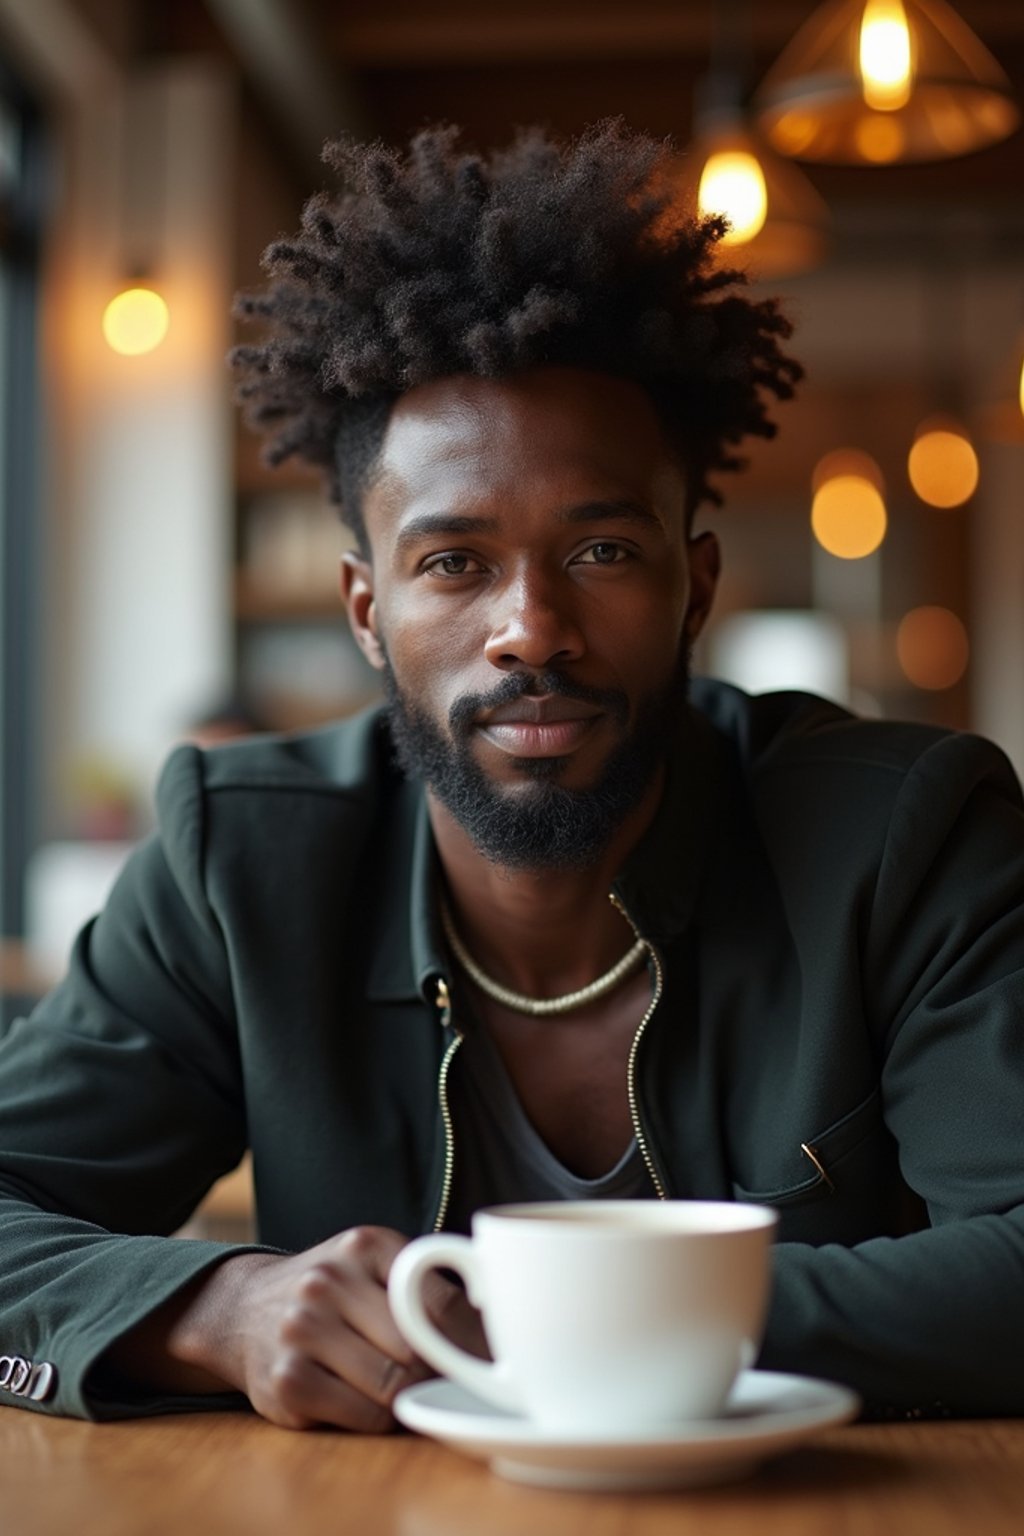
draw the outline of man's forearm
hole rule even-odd
[[[1014,1414],[1024,1413],[1024,1393],[1019,1366],[1024,1338],[1020,1299],[1024,1252],[1024,1209],[1001,1216],[980,1216],[895,1239],[877,1238],[853,1248],[783,1244],[776,1247],[773,1297],[759,1366],[770,1369],[803,1372],[843,1381],[862,1393],[870,1413],[949,1414]]]

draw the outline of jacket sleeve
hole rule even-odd
[[[127,1395],[99,1364],[106,1349],[184,1285],[237,1249],[225,1244],[171,1238],[216,1178],[239,1162],[246,1136],[229,967],[218,927],[202,886],[203,810],[198,751],[186,747],[171,757],[159,788],[160,831],[132,855],[103,913],[84,928],[75,945],[67,978],[28,1018],[15,1023],[0,1046],[0,1401],[96,1419],[225,1404],[227,1399]]]
[[[930,1224],[925,1230],[898,1238],[877,1238],[853,1247],[780,1244],[775,1253],[775,1287],[760,1364],[832,1377],[858,1388],[873,1415],[1024,1414],[1024,990],[1024,810],[1013,770],[996,749],[972,736],[944,738],[923,754],[905,781],[892,815],[864,939],[864,989],[878,1042],[884,1118],[897,1143],[905,1182],[924,1200]]]

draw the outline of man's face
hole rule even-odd
[[[552,367],[496,382],[462,375],[418,387],[399,399],[389,423],[377,472],[362,504],[373,564],[347,556],[344,584],[356,637],[371,661],[385,672],[398,751],[407,769],[420,775],[488,857],[512,867],[546,868],[591,864],[651,783],[684,692],[687,653],[711,602],[718,552],[710,536],[688,542],[684,526],[685,482],[648,395],[636,384],[602,374]]]

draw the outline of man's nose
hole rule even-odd
[[[585,652],[585,643],[569,582],[537,572],[517,578],[496,594],[491,628],[485,647],[485,655],[493,666],[506,670],[525,667],[543,669],[554,663],[565,663],[579,659]]]

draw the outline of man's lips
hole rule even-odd
[[[520,757],[563,756],[575,750],[583,741],[602,712],[591,703],[549,695],[541,698],[522,698],[508,705],[501,706],[478,718],[477,727],[490,743],[510,755]]]
[[[524,723],[539,725],[592,718],[600,712],[594,704],[581,700],[550,694],[537,697],[522,697],[512,702],[482,713],[477,722],[486,725],[512,723]]]

